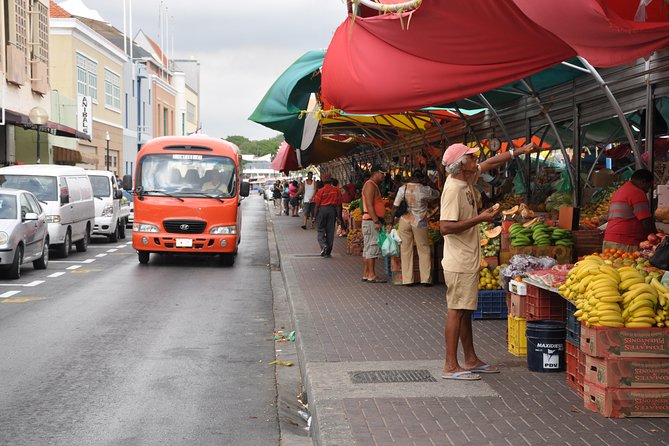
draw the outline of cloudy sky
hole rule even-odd
[[[335,30],[346,17],[346,9],[342,0],[132,0],[134,35],[140,28],[160,43],[159,22],[161,4],[167,8],[167,15],[171,17],[170,40],[174,42],[173,57],[180,59],[193,57],[201,62],[201,117],[204,133],[217,137],[241,135],[251,139],[263,139],[275,136],[277,132],[252,122],[247,119],[277,77],[296,59],[309,50],[326,49]],[[95,10],[119,30],[123,30],[123,0],[81,0],[89,8]]]

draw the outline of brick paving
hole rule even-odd
[[[475,346],[481,358],[500,367],[503,373],[483,376],[481,381],[465,383],[441,380],[420,386],[430,386],[425,397],[425,387],[417,395],[412,384],[405,383],[376,385],[382,392],[366,384],[363,391],[321,374],[325,363],[346,370],[358,370],[366,364],[400,370],[418,368],[415,364],[432,364],[437,379],[444,355],[444,286],[406,288],[389,284],[361,283],[362,258],[345,255],[346,238],[337,238],[331,259],[320,258],[315,230],[301,230],[301,219],[274,215],[270,208],[274,233],[297,334],[301,369],[306,383],[313,420],[314,442],[321,445],[526,445],[669,445],[669,418],[608,419],[584,409],[582,399],[567,386],[565,373],[535,373],[527,370],[525,359],[516,357],[507,352],[505,335],[506,321],[498,320],[474,321]],[[330,384],[329,397],[321,399],[322,392],[317,388],[319,380]],[[384,262],[377,262],[378,275],[386,278]],[[393,396],[386,395],[387,389],[394,389]],[[445,395],[452,390],[454,396]]]

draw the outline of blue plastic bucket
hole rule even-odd
[[[566,332],[565,323],[559,321],[545,320],[540,320],[536,321],[527,321],[526,331],[527,345],[527,361],[529,370],[537,372],[560,372],[565,371],[565,344]]]

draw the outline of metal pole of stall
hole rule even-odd
[[[574,212],[572,222],[572,230],[576,230],[579,229],[580,212],[582,195],[581,186],[581,150],[580,117],[580,108],[578,104],[574,104],[573,115],[573,151],[575,175],[575,179],[573,196],[574,206]]]

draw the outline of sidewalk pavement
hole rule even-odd
[[[312,417],[312,436],[316,445],[513,445],[669,445],[669,418],[609,419],[584,409],[582,399],[567,386],[565,373],[535,373],[527,370],[526,360],[508,353],[505,336],[506,320],[474,320],[474,339],[478,355],[484,360],[499,367],[502,373],[482,375],[481,381],[466,382],[441,379],[444,351],[445,286],[441,285],[428,288],[365,283],[361,281],[362,265],[361,257],[346,255],[346,238],[337,238],[332,258],[321,258],[315,230],[301,230],[302,218],[275,216],[270,204],[269,210],[284,283],[296,332],[299,363]],[[364,378],[385,378],[379,371],[412,371],[398,374],[408,378],[431,378],[428,382],[407,382],[353,383]],[[384,263],[379,259],[377,269],[379,276],[386,277]]]

